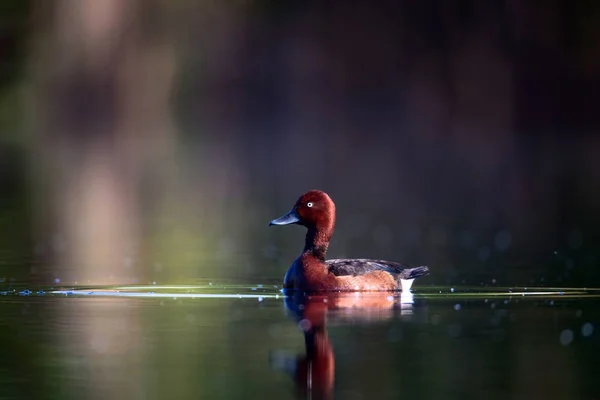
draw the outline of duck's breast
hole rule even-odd
[[[301,277],[299,275],[300,268],[301,256],[298,256],[294,261],[288,269],[285,275],[284,280],[284,288],[292,289],[298,287],[298,283]]]

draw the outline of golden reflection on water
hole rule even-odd
[[[335,379],[335,353],[328,334],[327,321],[330,312],[338,312],[337,317],[345,322],[358,323],[380,322],[393,318],[395,310],[400,310],[399,315],[404,318],[412,316],[413,297],[411,293],[396,295],[388,293],[334,293],[307,295],[295,292],[293,296],[285,296],[284,303],[293,320],[297,321],[298,325],[304,336],[305,349],[304,353],[296,357],[276,354],[270,356],[270,363],[273,368],[283,370],[289,374],[294,381],[299,392],[308,398],[325,399],[332,398]]]

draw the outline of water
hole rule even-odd
[[[165,286],[155,285],[126,287],[0,288],[0,336],[3,349],[0,355],[0,398],[69,398],[114,399],[215,398],[338,398],[342,399],[397,398],[440,399],[493,398],[597,399],[598,356],[600,352],[600,290],[563,288],[508,288],[414,287],[413,295],[367,294],[332,294],[325,296],[284,296],[276,285],[233,285],[208,282],[189,286]]]

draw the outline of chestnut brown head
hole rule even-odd
[[[280,225],[297,224],[312,228],[328,227],[333,228],[335,221],[335,204],[325,192],[317,190],[312,190],[303,194],[297,201],[293,208],[285,215],[270,222],[268,226],[275,225]]]

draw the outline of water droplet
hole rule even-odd
[[[298,325],[300,329],[306,332],[307,332],[311,329],[312,325],[310,321],[306,319],[302,319],[299,323]]]
[[[583,324],[582,329],[582,335],[585,337],[591,336],[593,333],[594,328],[592,324],[588,322],[588,323]]]
[[[455,311],[459,311],[461,309],[461,305],[457,303],[457,304],[454,305],[454,309]]]
[[[394,298],[394,297],[390,295],[390,296],[387,297],[387,299],[389,302],[393,302]]]
[[[502,230],[496,234],[494,242],[496,249],[500,251],[505,251],[510,247],[511,241],[511,236],[509,232],[505,230]]]
[[[570,344],[573,340],[574,334],[573,336],[573,332],[569,329],[564,329],[560,334],[560,335],[559,339],[561,344],[565,346]]]
[[[493,279],[492,280],[492,284],[496,284],[496,282],[497,282],[495,278]]]
[[[456,290],[454,288],[453,286],[450,290],[452,293]]]
[[[275,259],[277,256],[279,249],[278,251],[278,247],[271,243],[265,246],[262,251],[263,251],[264,256],[269,259]]]
[[[60,283],[61,282],[60,278],[55,278],[54,281],[56,283]]]
[[[258,302],[262,302],[263,301],[263,297],[258,297]]]

